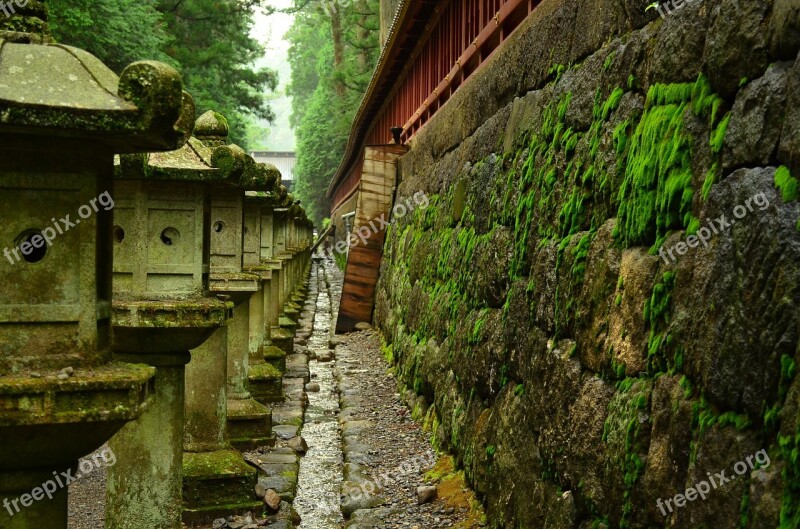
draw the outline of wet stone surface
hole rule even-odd
[[[335,349],[337,376],[339,382],[344,453],[344,464],[343,510],[353,512],[346,527],[353,529],[382,528],[416,528],[421,529],[463,527],[468,514],[465,508],[452,508],[439,499],[419,505],[417,488],[431,485],[425,481],[425,475],[438,459],[430,444],[430,433],[424,432],[419,424],[411,419],[409,410],[401,399],[394,377],[387,371],[388,366],[380,350],[380,338],[376,332],[369,330],[346,335]]]
[[[342,516],[339,507],[339,484],[342,479],[342,454],[339,439],[338,416],[338,393],[334,377],[332,364],[312,360],[310,364],[313,383],[320,390],[307,393],[309,402],[302,433],[309,447],[308,451],[301,464],[297,498],[295,508],[301,516],[301,529],[322,529],[342,527]],[[318,290],[314,309],[308,303],[303,311],[314,310],[312,333],[306,337],[304,332],[302,339],[307,339],[308,351],[314,351],[326,346],[329,336],[332,316],[330,289],[331,276],[338,275],[338,271],[328,263],[323,262],[312,270],[312,290]],[[310,295],[308,299],[313,302],[314,296]]]
[[[254,496],[265,497],[265,511],[221,518],[202,529],[251,529],[257,527],[315,529],[401,529],[470,528],[479,526],[469,524],[467,509],[446,504],[428,489],[424,503],[420,503],[420,487],[432,486],[424,477],[438,459],[430,445],[430,436],[413,420],[380,349],[380,338],[377,332],[368,330],[332,337],[330,331],[341,291],[342,274],[331,259],[314,259],[308,285],[308,293],[300,314],[293,353],[287,356],[283,385],[286,400],[272,405],[273,427],[277,441],[275,447],[264,447],[244,454],[247,461],[261,470]],[[74,485],[70,492],[70,529],[96,529],[104,526],[104,469]]]

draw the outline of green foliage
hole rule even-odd
[[[800,526],[800,421],[797,421],[796,432],[792,435],[778,435],[778,440],[781,456],[784,461],[784,467],[782,475],[784,485],[780,515],[780,524],[779,529],[794,529]]]
[[[797,366],[795,360],[787,354],[781,355],[781,374],[778,389],[778,399],[771,407],[765,404],[763,418],[764,426],[770,429],[777,427],[780,421],[782,406],[788,394],[789,388],[797,372]]]
[[[344,252],[334,252],[334,256],[335,262],[337,266],[340,270],[344,271],[346,266],[347,260],[347,254]]]
[[[566,66],[562,64],[553,64],[549,69],[547,74],[549,78],[550,77],[554,76],[554,82],[558,82],[566,69]]]
[[[692,425],[693,437],[690,443],[690,462],[694,463],[696,459],[698,443],[705,435],[708,430],[717,424],[720,427],[733,426],[740,431],[749,428],[752,424],[750,418],[745,414],[737,414],[736,412],[730,411],[720,414],[717,411],[706,398],[705,394],[701,394],[699,398],[692,405]],[[685,390],[685,396],[689,397],[691,389],[690,383]]]
[[[613,63],[614,59],[616,55],[616,50],[614,50],[607,56],[604,62],[603,69],[604,71],[608,71]]]
[[[514,392],[515,396],[520,397],[524,395],[525,393],[525,386],[522,382],[515,387]]]
[[[632,506],[630,495],[632,490],[636,485],[646,465],[640,455],[646,451],[641,433],[650,419],[645,419],[651,392],[649,385],[642,380],[629,378],[617,384],[619,389],[609,403],[603,429],[602,440],[606,443],[609,456],[618,467],[623,477],[624,487],[622,513],[619,528],[630,528],[630,517]]]
[[[712,153],[716,154],[720,153],[724,144],[724,140],[728,125],[731,118],[731,114],[729,111],[724,118],[712,132],[710,142]]]
[[[509,368],[508,364],[504,364],[501,366],[500,373],[500,379],[501,387],[503,387],[510,381],[509,374]]]
[[[787,396],[790,384],[797,372],[797,365],[794,359],[790,356],[784,353],[781,358],[781,377],[779,385],[779,400],[783,401]]]
[[[667,331],[671,306],[671,294],[676,280],[676,272],[668,271],[662,275],[661,280],[654,285],[650,298],[645,301],[643,312],[643,320],[649,324],[650,330],[648,341],[648,367],[652,373],[662,372],[667,370],[675,362],[668,362],[666,354],[667,347],[670,343],[670,337]]]
[[[684,129],[684,114],[689,108],[697,115],[707,118],[712,129],[709,143],[714,154],[718,156],[722,146],[730,117],[730,113],[717,124],[717,116],[724,101],[712,92],[707,79],[702,74],[694,84],[654,84],[648,91],[644,113],[632,136],[624,165],[625,173],[618,195],[619,206],[618,215],[619,220],[614,233],[625,247],[652,243],[651,252],[657,251],[670,231],[680,229],[695,229],[698,224],[691,214],[694,192],[692,188],[691,137]],[[706,178],[703,194],[707,194],[714,180],[717,169],[716,165]]]
[[[567,353],[567,357],[571,358],[576,356],[578,348],[577,343],[573,343],[568,352]]]
[[[293,97],[291,123],[296,127],[297,149],[297,164],[295,170],[295,194],[302,200],[310,218],[317,224],[327,215],[329,208],[326,192],[343,156],[353,118],[368,85],[378,56],[379,0],[364,0],[346,1],[333,0],[326,4],[331,7],[324,11],[319,3],[304,4],[295,15],[295,20],[287,35],[290,44],[289,59],[292,71],[288,93]]]
[[[119,73],[129,64],[137,60],[148,59],[160,60],[176,66],[175,61],[166,54],[165,50],[175,39],[164,26],[162,13],[158,9],[158,0],[48,0],[49,24],[53,34],[61,42],[90,51],[114,71]]]
[[[703,200],[706,200],[711,189],[711,188],[715,182],[717,175],[719,171],[719,167],[716,161],[709,170],[706,175],[702,189],[701,193],[702,193]]]
[[[468,344],[476,344],[480,342],[482,337],[482,330],[484,325],[486,321],[486,314],[488,311],[488,309],[483,309],[475,322],[472,332],[468,340]]]
[[[388,343],[388,345],[384,342],[381,347],[381,351],[385,359],[390,366],[394,365],[395,361],[393,350],[393,345]]]
[[[694,390],[690,379],[683,374],[679,383],[681,388],[684,390],[684,397],[688,399],[692,396]]]
[[[716,422],[718,425],[722,427],[730,425],[734,426],[737,430],[741,431],[747,428],[752,424],[749,418],[746,414],[740,414],[730,411],[722,414],[717,417]]]
[[[687,102],[672,102],[675,98],[674,93],[687,90],[685,86],[673,86],[655,85],[650,88],[644,113],[632,136],[625,167],[625,177],[619,192],[619,220],[616,228],[626,246],[641,244],[654,240],[662,241],[668,230],[680,228],[688,224],[692,198],[691,181],[690,140],[683,130],[683,114]]]
[[[248,129],[256,118],[271,120],[274,116],[263,94],[277,87],[277,73],[267,69],[254,70],[252,63],[263,56],[264,48],[249,35],[253,25],[253,3],[234,0],[185,0],[178,2],[171,0],[51,0],[48,4],[53,35],[61,42],[82,48],[97,56],[119,74],[127,64],[137,60],[154,59],[169,63],[181,72],[185,88],[195,99],[198,116],[208,110],[215,110],[227,117],[230,124],[230,141],[248,148]]]

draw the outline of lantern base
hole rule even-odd
[[[283,402],[285,398],[283,391],[283,387],[282,372],[272,365],[267,363],[261,364],[251,364],[249,368],[248,379],[250,392],[253,398],[259,403],[264,404],[279,402]]]
[[[244,399],[235,399],[229,398],[227,402],[227,427],[228,437],[233,447],[240,451],[245,451],[265,446],[272,447],[275,443],[275,437],[272,431],[272,413],[270,409],[252,398]]]
[[[242,455],[235,450],[227,449],[210,452],[184,452],[183,469],[183,520],[187,525],[209,523],[215,519],[235,514],[243,514],[249,511],[259,517],[264,509],[264,501],[256,500],[254,491],[257,480],[257,470],[246,463]]]

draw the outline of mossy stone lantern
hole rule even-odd
[[[227,329],[227,436],[232,445],[239,450],[274,444],[271,426],[271,409],[253,398],[249,389],[248,373],[259,369],[258,364],[250,367],[250,299],[256,298],[259,312],[263,312],[262,275],[257,272],[243,272],[244,230],[244,197],[246,191],[259,191],[272,187],[281,176],[275,167],[258,164],[241,149],[232,144],[223,165],[240,165],[245,168],[239,181],[213,186],[211,196],[211,291],[229,296],[235,305],[233,320]],[[227,124],[221,115],[209,111],[198,119],[194,134],[208,145],[225,145],[227,138]]]
[[[9,507],[0,509],[0,527],[7,529],[61,529],[67,527],[67,475],[75,476],[78,460],[99,447],[128,422],[138,417],[152,398],[154,368],[111,361],[111,320],[113,161],[115,153],[174,149],[186,140],[187,131],[182,125],[182,84],[178,72],[164,64],[144,61],[128,66],[119,77],[86,51],[52,43],[48,36],[45,1],[38,1],[19,8],[13,18],[0,17],[0,244],[7,249],[0,261],[0,490],[0,497],[9,500]],[[36,495],[44,486],[51,491],[46,495]]]
[[[198,349],[228,323],[233,314],[233,303],[210,293],[209,278],[210,210],[208,196],[212,185],[238,180],[244,168],[230,164],[220,167],[214,164],[216,159],[229,160],[232,155],[228,147],[210,148],[196,138],[191,138],[179,149],[171,152],[121,156],[117,168],[117,204],[112,235],[114,242],[114,287],[113,320],[116,340],[114,350],[119,358],[157,366],[155,403],[140,419],[126,426],[109,444],[115,451],[126,454],[125,462],[109,469],[107,529],[135,529],[145,525],[162,529],[180,529],[183,513],[183,455],[187,400],[198,397],[186,392],[186,379],[192,376],[186,365],[192,359],[191,367],[215,362],[216,356],[197,354]],[[213,388],[200,399],[225,398],[224,357],[222,376],[211,376]]]
[[[299,317],[300,307],[290,299],[297,278],[295,272],[294,265],[295,258],[287,244],[287,235],[290,222],[290,214],[289,210],[294,201],[292,194],[288,193],[281,201],[280,206],[275,208],[273,224],[274,228],[275,259],[281,264],[281,277],[279,299],[281,314],[278,321],[278,329],[274,329],[272,333],[285,335],[289,338],[287,346],[291,348]]]
[[[252,298],[250,353],[250,366],[248,372],[249,391],[257,401],[265,404],[283,400],[282,372],[285,368],[285,353],[271,343],[270,328],[273,321],[277,321],[279,308],[276,299],[280,268],[267,257],[272,255],[272,211],[276,196],[274,187],[268,187],[261,192],[249,194],[246,198],[246,224],[254,230],[252,238],[245,243],[253,250],[246,269],[261,274],[263,279],[263,288],[258,299]],[[272,171],[279,175],[274,167],[269,166]]]
[[[183,474],[183,520],[187,523],[205,523],[223,515],[257,509],[262,503],[254,500],[252,491],[257,481],[257,473],[232,446],[227,434],[228,349],[232,337],[234,346],[243,338],[241,330],[242,316],[247,320],[249,316],[241,313],[242,306],[259,287],[259,277],[242,273],[240,262],[242,258],[241,242],[235,239],[242,236],[242,207],[236,204],[231,208],[230,193],[223,188],[240,187],[237,193],[243,193],[242,179],[252,178],[249,157],[237,146],[225,145],[228,129],[224,116],[214,112],[208,112],[198,119],[195,130],[205,145],[213,147],[212,165],[220,169],[223,179],[208,179],[208,222],[211,226],[206,250],[209,254],[209,289],[239,307],[239,322],[232,331],[229,326],[216,329],[205,343],[192,350],[192,362],[187,366],[185,388],[186,393]],[[271,419],[268,411],[261,408],[253,416],[254,422],[260,422],[268,437],[271,432]],[[213,195],[219,195],[222,199],[215,202]]]
[[[265,340],[265,324],[267,300],[269,293],[271,278],[271,268],[261,264],[261,233],[262,227],[261,206],[262,196],[265,190],[246,192],[244,205],[243,252],[243,268],[245,272],[258,274],[261,280],[261,289],[250,298],[249,350],[252,358],[259,354]]]

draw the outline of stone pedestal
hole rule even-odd
[[[259,371],[259,358],[255,356],[253,365],[251,365],[250,334],[250,300],[245,300],[236,306],[233,320],[228,329],[227,352],[227,384],[228,388],[227,407],[227,428],[230,441],[234,447],[241,450],[254,448],[260,446],[270,446],[274,444],[274,438],[271,427],[271,410],[262,403],[262,399],[255,399],[249,388],[249,375]],[[249,274],[253,294],[247,298],[256,297],[256,303],[260,302],[261,294],[260,276],[253,274]]]
[[[285,368],[285,354],[279,350],[275,352],[273,347],[269,344],[269,336],[267,322],[271,308],[269,301],[271,297],[269,290],[272,283],[271,272],[267,266],[254,266],[246,269],[256,273],[260,273],[262,280],[262,287],[258,293],[251,298],[250,309],[249,365],[247,373],[247,383],[251,396],[260,403],[265,405],[284,400],[282,381],[282,375]],[[267,361],[267,355],[271,361]]]
[[[182,513],[181,494],[181,480],[173,478],[180,475],[182,467],[182,440],[179,436],[183,429],[184,375],[184,366],[191,359],[188,352],[183,354],[153,356],[148,359],[148,364],[158,366],[155,384],[155,399],[150,408],[136,421],[128,425],[115,435],[109,443],[109,447],[123,462],[119,467],[110,469],[107,478],[108,501],[106,508],[107,527],[115,529],[145,527],[178,528]],[[116,498],[135,498],[137,501],[116,501]],[[142,469],[153,469],[143,473]]]
[[[183,475],[184,521],[188,523],[206,523],[218,517],[263,508],[263,502],[253,500],[253,491],[257,481],[257,470],[246,463],[240,453],[233,448],[226,438],[227,416],[227,360],[228,328],[220,328],[203,345],[192,351],[193,361],[187,366],[186,383],[186,406]]]

